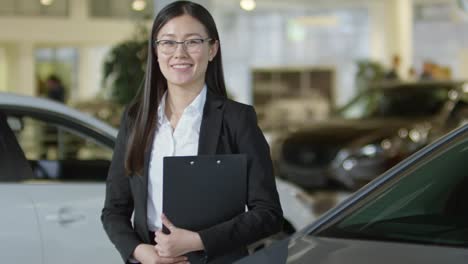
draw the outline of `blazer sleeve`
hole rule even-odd
[[[105,230],[108,236],[119,252],[125,263],[132,255],[134,250],[142,241],[132,227],[131,218],[134,208],[133,199],[130,188],[129,177],[125,175],[125,167],[124,169],[126,147],[128,131],[128,121],[126,117],[126,110],[124,113],[116,142],[110,167],[106,183],[106,192],[104,206],[102,210],[101,219]]]
[[[245,247],[250,244],[263,238],[267,237],[280,231],[282,227],[283,215],[276,187],[269,147],[258,125],[255,111],[252,106],[242,107],[240,114],[236,111],[237,120],[236,125],[234,139],[235,144],[239,152],[247,155],[248,178],[247,201],[248,211],[230,220],[198,232],[205,247],[206,258],[210,259],[222,255],[241,247]]]

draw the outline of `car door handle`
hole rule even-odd
[[[53,221],[59,223],[59,224],[64,226],[72,224],[76,222],[82,221],[86,218],[84,214],[79,212],[77,212],[71,208],[67,207],[63,207],[59,209],[57,214],[51,214],[46,216],[47,221]]]

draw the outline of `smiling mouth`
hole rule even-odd
[[[187,69],[193,66],[192,64],[178,64],[170,66],[175,69]]]

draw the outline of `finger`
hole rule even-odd
[[[164,248],[163,248],[159,245],[158,245],[154,246],[154,247],[159,256],[164,256],[164,250],[165,252]]]
[[[183,263],[187,262],[188,258],[184,256],[178,257],[164,257],[160,256],[159,259],[158,263],[166,264]]]
[[[161,216],[162,222],[170,231],[172,231],[176,228],[172,223],[165,215],[166,214],[162,214]]]
[[[159,235],[159,231],[160,230],[154,232],[154,240],[157,244],[159,239],[160,239]]]
[[[166,240],[167,242],[168,235],[164,234],[162,231],[157,231],[155,234],[155,239],[154,239],[157,244],[164,243]]]
[[[190,264],[190,262],[186,261],[182,261],[173,263],[174,264]]]
[[[166,234],[162,232],[164,231],[161,230],[159,230],[155,232],[155,238],[160,237],[165,237],[169,235]]]
[[[167,249],[168,248],[166,248],[162,246],[157,245],[154,247],[159,256],[164,257],[174,257],[170,255]]]

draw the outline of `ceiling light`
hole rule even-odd
[[[251,11],[255,9],[256,5],[255,0],[241,0],[240,3],[240,7],[245,10],[247,11]]]
[[[146,7],[146,1],[144,0],[134,0],[132,3],[132,9],[136,11],[141,11],[145,9]]]
[[[40,0],[40,3],[43,5],[48,6],[52,4],[53,2],[53,0]]]

